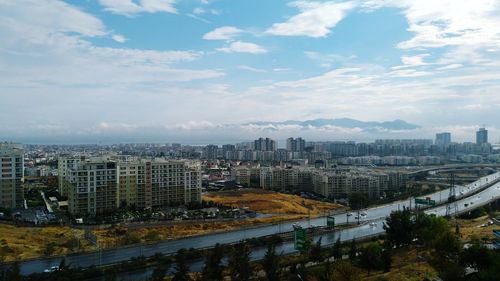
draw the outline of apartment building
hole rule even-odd
[[[81,155],[83,156],[62,156],[58,158],[58,179],[59,177],[58,185],[58,189],[61,196],[68,196],[68,194],[69,182],[67,181],[68,171],[69,169],[73,169],[74,168],[80,163],[84,162],[86,158],[86,156]]]
[[[153,161],[141,160],[142,161],[127,162],[119,163],[118,190],[118,201],[120,206],[134,206],[145,209],[163,207],[172,205],[185,204],[192,202],[201,202],[201,169],[199,165],[182,161],[175,161],[157,160]]]
[[[24,193],[22,184],[24,172],[24,150],[22,144],[0,143],[0,163],[1,167],[0,172],[0,207],[8,209],[19,208],[23,207],[24,203]]]
[[[155,208],[201,201],[201,171],[200,166],[183,161],[151,160],[129,159],[131,160],[117,161],[103,158],[99,160],[94,158],[78,163],[67,169],[65,178],[68,194],[69,212],[75,215],[94,215],[101,214],[107,211],[111,211],[121,206],[132,206],[142,209]]]
[[[108,211],[112,211],[118,207],[117,198],[117,162],[110,160],[94,160],[86,162],[81,162],[66,170],[66,182],[65,186],[67,189],[69,210],[72,215],[95,215],[104,213]]]

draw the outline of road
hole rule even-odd
[[[285,224],[268,225],[255,228],[225,232],[170,241],[159,242],[154,244],[133,246],[106,250],[100,252],[73,254],[65,257],[66,263],[74,266],[87,267],[94,265],[110,264],[128,260],[132,257],[143,255],[147,257],[159,252],[171,254],[182,248],[204,248],[211,247],[218,243],[234,243],[247,238],[260,237],[293,230],[292,221]],[[394,202],[381,206],[366,209],[367,216],[359,221],[373,221],[376,225],[366,224],[336,232],[314,237],[317,241],[321,236],[323,245],[334,243],[339,236],[342,241],[350,240],[354,237],[360,238],[384,233],[382,226],[385,219],[392,211],[399,210],[405,207],[414,207],[413,198]],[[457,200],[458,211],[462,212],[470,210],[500,198],[500,173],[497,172],[464,186],[457,187],[456,196],[463,199]],[[43,259],[20,262],[21,274],[27,274],[41,272],[45,269],[60,263],[61,257]],[[302,226],[307,227],[314,224],[320,226],[326,225],[326,217],[297,221]],[[446,202],[449,194],[449,189],[427,195],[437,202]],[[355,213],[348,217],[345,213],[335,215],[336,224],[345,224],[348,219],[351,224],[354,220]],[[440,206],[424,211],[428,213],[434,213],[441,216],[446,214],[446,206]],[[285,243],[278,248],[278,252],[289,253],[293,251],[293,243]],[[472,196],[466,197],[484,186],[492,183],[496,184]],[[253,257],[258,258],[262,253],[254,250]]]

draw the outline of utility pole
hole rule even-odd
[[[456,201],[456,197],[455,180],[455,176],[453,172],[450,175],[450,189],[448,198],[448,202],[446,206],[446,217],[450,217],[452,214],[452,207],[453,209],[453,214],[456,214],[458,211],[458,205]]]

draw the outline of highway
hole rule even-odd
[[[172,241],[168,241],[145,245],[141,245],[105,250],[100,252],[73,254],[65,257],[66,263],[75,266],[86,267],[94,265],[101,265],[115,263],[125,260],[129,260],[131,257],[143,255],[147,257],[157,252],[168,254],[174,253],[181,248],[204,248],[211,247],[218,243],[234,243],[247,238],[260,237],[293,230],[292,221],[285,224],[268,225],[249,229],[244,229],[188,238]],[[361,238],[384,233],[382,226],[385,219],[392,211],[399,210],[405,207],[414,207],[413,198],[406,200],[398,201],[364,210],[367,215],[359,220],[365,224],[333,233],[329,233],[315,237],[315,241],[321,237],[323,245],[333,244],[340,235],[341,241],[350,240],[354,237]],[[500,173],[497,172],[479,179],[471,184],[456,187],[457,204],[458,212],[465,212],[500,198]],[[25,261],[20,263],[21,273],[26,274],[42,271],[60,263],[61,257]],[[313,225],[322,226],[326,225],[326,217],[297,221],[296,223],[301,224],[304,228]],[[348,221],[353,224],[357,212],[347,217],[346,213],[335,214],[336,224],[344,224]],[[438,203],[447,201],[449,193],[448,189],[427,196]],[[446,205],[425,210],[426,213],[432,213],[443,217],[446,213]],[[276,251],[285,254],[293,252],[293,243],[288,242],[282,244]],[[253,251],[253,258],[257,259],[263,255],[264,249]],[[487,185],[492,185],[486,189],[472,196],[468,195]],[[376,223],[370,225],[368,221]]]

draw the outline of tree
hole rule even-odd
[[[446,219],[442,217],[429,216],[429,215],[422,213],[417,216],[415,224],[415,234],[419,241],[424,244],[428,246],[433,239],[437,236],[449,231],[448,223]]]
[[[269,244],[268,247],[267,251],[262,262],[263,269],[266,274],[266,278],[270,281],[279,280],[280,273],[278,256],[277,256],[275,251],[275,247],[273,244]]]
[[[332,256],[337,260],[342,258],[342,251],[341,246],[340,235],[334,244],[332,248]]]
[[[8,269],[7,270],[5,274],[6,278],[5,280],[14,281],[20,281],[22,280],[22,276],[20,272],[20,268],[18,263],[16,262]]]
[[[449,231],[441,234],[437,236],[434,240],[432,244],[437,258],[443,260],[441,259],[446,259],[453,262],[458,262],[459,256],[462,249],[462,244],[459,238],[455,235]]]
[[[117,275],[115,270],[109,270],[105,272],[104,276],[104,280],[107,281],[116,281],[117,279]]]
[[[189,275],[189,267],[187,261],[187,253],[186,249],[180,249],[177,253],[175,258],[176,262],[176,267],[175,265],[176,272],[173,277],[172,281],[190,281],[191,279]]]
[[[222,259],[224,255],[224,250],[221,245],[217,243],[207,257],[204,268],[203,267],[201,280],[206,281],[217,281],[222,279],[222,274],[223,268],[221,264]]]
[[[154,281],[160,281],[164,280],[165,275],[166,275],[168,270],[170,266],[167,262],[161,261],[160,261],[153,271],[151,276],[151,280]]]
[[[349,244],[349,248],[348,255],[350,261],[352,261],[356,258],[357,252],[357,247],[356,242],[354,237]]]
[[[383,266],[383,259],[382,261],[383,251],[382,247],[379,243],[375,242],[373,242],[368,244],[368,245],[361,249],[360,260],[360,265],[368,270],[369,274],[372,269],[381,269]]]
[[[386,239],[394,246],[398,247],[409,244],[412,242],[414,235],[414,224],[412,223],[410,210],[406,210],[400,211],[396,211],[392,212],[385,222],[383,227],[386,232]]]
[[[459,264],[459,260],[462,246],[460,239],[450,231],[441,234],[434,239],[432,243],[434,251],[433,252],[433,259],[432,263],[439,273],[440,277],[445,281],[451,280],[455,280],[459,281],[464,279],[464,267]]]
[[[392,262],[392,248],[390,244],[385,241],[383,246],[382,259],[383,268],[384,272],[389,272],[391,268]]]
[[[368,206],[369,201],[368,197],[365,193],[359,192],[354,192],[350,194],[348,199],[349,201],[349,207],[350,205],[351,209],[358,210],[366,207],[367,206]]]
[[[352,265],[349,261],[341,260],[335,263],[335,264],[329,281],[361,281],[361,270],[358,268]]]
[[[474,268],[478,270],[482,270],[487,268],[491,266],[492,261],[491,252],[487,249],[479,238],[473,237],[470,246],[462,252],[460,259],[462,265],[467,266]]]
[[[322,260],[322,250],[321,245],[322,239],[320,238],[317,242],[312,244],[309,249],[309,260],[314,262],[318,262]]]
[[[242,242],[233,246],[229,259],[229,267],[232,280],[236,281],[245,281],[249,280],[252,272],[252,269],[250,265],[250,249],[247,243]]]

